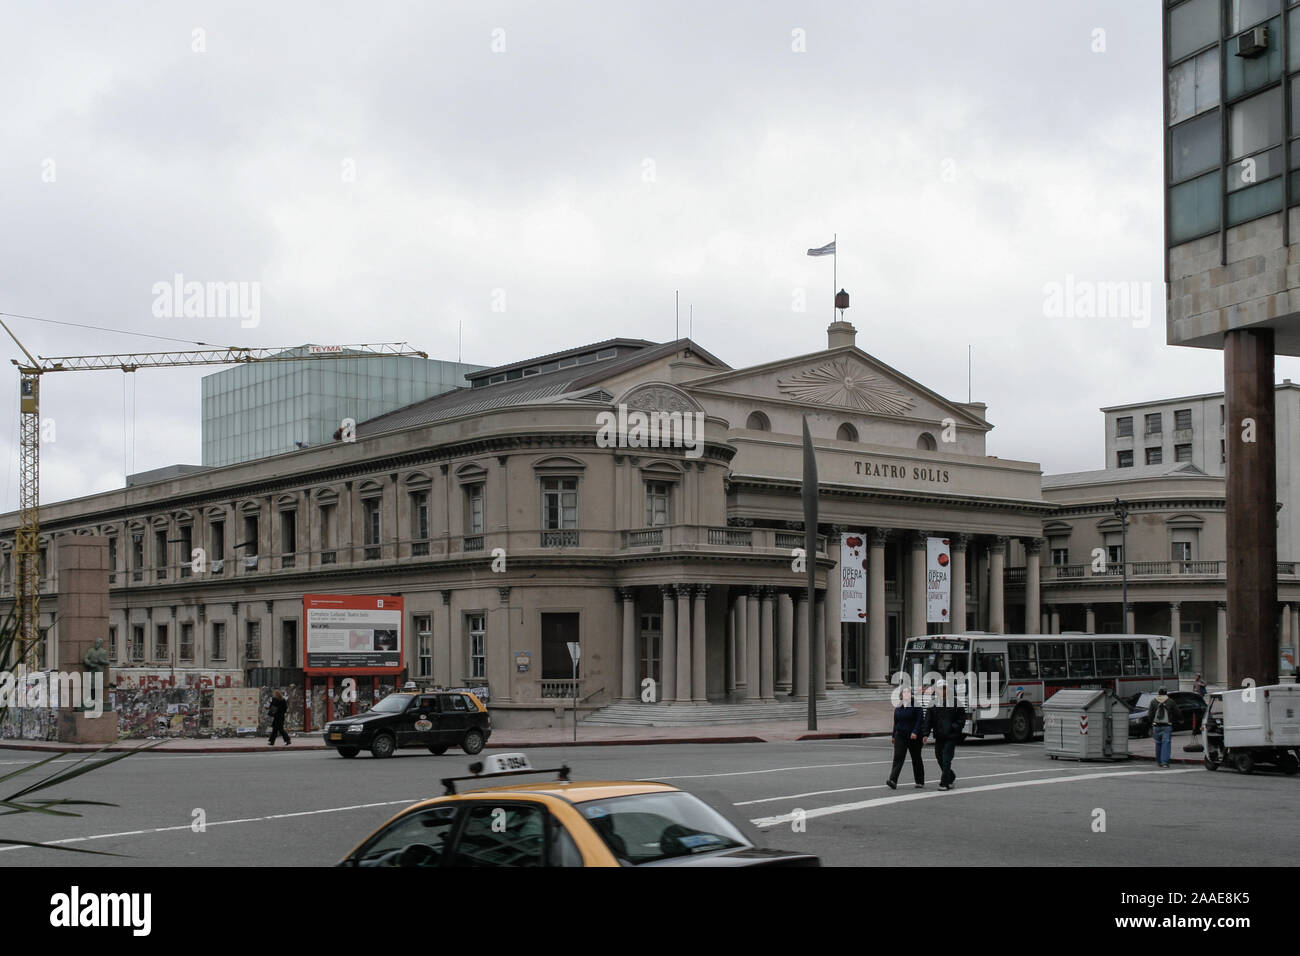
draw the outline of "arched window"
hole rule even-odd
[[[771,431],[770,419],[761,411],[754,411],[748,417],[746,427],[747,429],[759,431]]]
[[[857,430],[852,424],[846,423],[842,423],[837,430],[837,440],[852,442],[857,442],[859,438]]]
[[[927,432],[920,435],[917,442],[917,448],[923,450],[933,451],[937,449],[937,444],[933,435]]]

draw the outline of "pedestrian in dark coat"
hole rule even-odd
[[[893,747],[893,758],[891,772],[886,785],[895,790],[905,757],[910,754],[916,789],[924,788],[924,768],[922,759],[924,712],[921,707],[915,706],[910,688],[903,688],[900,697],[900,704],[895,707],[892,737]]]
[[[285,721],[287,709],[287,701],[279,689],[274,689],[272,699],[268,705],[272,725],[268,745],[274,746],[277,737],[282,736],[287,746],[291,743],[285,727]]]
[[[947,686],[945,682],[941,681],[934,686],[931,706],[927,712],[928,727],[933,735],[935,755],[941,771],[939,790],[952,790],[956,776],[952,768],[956,745],[963,737],[963,732],[967,716],[965,708],[957,704],[954,689]]]

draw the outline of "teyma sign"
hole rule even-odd
[[[404,652],[403,599],[399,597],[367,595],[304,595],[304,670],[310,674],[346,673],[352,675],[377,674],[396,674],[402,670]]]

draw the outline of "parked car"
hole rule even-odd
[[[642,781],[570,781],[568,767],[533,771],[524,754],[497,754],[487,758],[488,772],[444,779],[445,795],[413,804],[374,831],[337,865],[361,867],[608,867],[653,866],[798,867],[821,866],[818,856],[760,847],[717,810],[698,797],[667,784]],[[536,773],[559,774],[556,781],[503,786],[499,784],[458,794],[457,783]],[[482,770],[483,765],[475,763],[470,770]]]
[[[491,718],[485,706],[472,692],[435,692],[395,693],[383,698],[368,711],[360,715],[334,719],[324,728],[323,737],[326,745],[337,749],[341,757],[352,758],[365,748],[376,758],[390,757],[400,747],[424,747],[437,756],[458,745],[466,754],[474,755],[482,750],[491,734]]]
[[[1195,728],[1199,731],[1203,724],[1207,707],[1204,699],[1193,692],[1175,691],[1168,694],[1179,711],[1179,718],[1174,724],[1174,732],[1191,730],[1195,718]],[[1129,737],[1144,737],[1151,735],[1151,726],[1148,708],[1150,701],[1157,696],[1155,692],[1145,692],[1127,697],[1124,701],[1130,708],[1129,721]]]

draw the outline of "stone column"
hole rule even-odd
[[[691,683],[693,659],[691,645],[691,585],[677,585],[676,662],[676,690],[675,699],[679,702],[691,702]]]
[[[1031,538],[1024,541],[1026,556],[1025,605],[1026,630],[1030,633],[1037,633],[1028,629],[1037,627],[1040,616],[1040,556],[1044,540],[1040,538]]]
[[[774,595],[772,587],[763,587],[761,597],[760,645],[761,649],[760,671],[761,681],[761,698],[765,701],[774,699]]]
[[[661,681],[657,701],[668,702],[676,698],[677,651],[676,628],[677,609],[676,604],[676,593],[674,585],[661,585],[663,600],[661,628]]]
[[[1290,644],[1293,650],[1293,659],[1300,663],[1300,605],[1293,605],[1291,617],[1290,640]],[[1300,672],[1297,675],[1297,682],[1300,682]]]
[[[825,599],[825,591],[817,591],[815,597],[815,623],[817,630],[813,638],[813,649],[809,665],[813,667],[816,683],[816,690],[819,698],[825,697],[826,686],[825,673],[825,623],[828,603]],[[833,606],[832,609],[837,619],[839,615],[839,606]]]
[[[1051,634],[1050,615],[1048,611],[1044,610],[1041,615],[1041,626],[1040,633],[1047,634]]]
[[[727,610],[726,627],[725,663],[726,671],[724,689],[729,700],[736,690],[736,611],[734,603],[729,602]]]
[[[1176,644],[1180,642],[1181,623],[1180,602],[1169,602],[1170,618],[1170,633],[1173,640]],[[1178,663],[1176,659],[1171,662],[1175,670],[1174,679],[1175,685],[1178,678],[1176,670]]]
[[[761,676],[761,650],[762,638],[760,626],[761,617],[760,600],[761,588],[751,585],[746,603],[746,665],[748,680],[746,699],[751,701],[760,699],[762,691]]]
[[[1131,634],[1136,632],[1135,618],[1136,610],[1134,602],[1130,600],[1128,607],[1126,626],[1126,633]]]
[[[950,616],[953,633],[963,633],[966,629],[967,608],[966,604],[967,556],[968,535],[957,533],[950,536],[951,570],[951,585]]]
[[[1216,602],[1216,625],[1217,631],[1216,656],[1216,669],[1215,682],[1226,685],[1228,674],[1228,633],[1227,606],[1226,602]]]
[[[808,690],[808,661],[810,650],[808,638],[808,605],[806,589],[798,591],[794,611],[794,639],[792,671],[792,697],[806,699]]]
[[[694,588],[691,683],[691,700],[698,703],[707,703],[706,662],[706,653],[707,595],[709,584],[697,584]]]
[[[748,658],[747,632],[748,614],[747,606],[748,598],[746,590],[741,587],[734,601],[735,631],[736,635],[735,648],[736,659],[735,676],[736,690],[743,691],[748,697],[748,680],[747,676]]]
[[[793,622],[793,602],[789,592],[783,589],[777,592],[777,628],[778,634],[777,657],[776,691],[787,694],[792,691]]]
[[[1292,620],[1291,607],[1290,603],[1283,603],[1281,610],[1281,625],[1278,632],[1278,639],[1275,654],[1280,666],[1282,646],[1286,644],[1289,638],[1291,631],[1291,624]]]
[[[1049,608],[1050,630],[1050,634],[1060,634],[1060,611],[1058,606],[1053,605]]]
[[[623,700],[630,701],[638,700],[639,696],[636,677],[637,671],[637,624],[636,591],[631,588],[621,588],[616,591],[622,602],[622,667],[621,696]]]
[[[441,590],[441,598],[443,610],[443,631],[446,642],[446,670],[441,673],[449,686],[455,686],[466,677],[465,656],[465,643],[460,628],[455,626],[450,602],[452,590]],[[438,663],[441,656],[437,651],[437,642],[435,638],[435,677],[439,676]],[[538,669],[533,675],[540,674],[541,663],[539,658],[534,664]]]
[[[1007,537],[996,537],[990,544],[990,632],[1005,633],[1004,594],[1004,572]]]
[[[868,536],[869,545],[867,602],[868,630],[867,670],[869,683],[878,686],[886,684],[889,680],[886,635],[885,564],[885,547],[887,535],[884,529],[873,529]]]
[[[925,635],[928,631],[926,619],[926,534],[922,531],[914,531],[909,535],[910,559],[908,571],[906,618],[906,629],[903,638]]]
[[[1086,617],[1085,629],[1086,633],[1092,634],[1096,633],[1095,611],[1092,605],[1089,604],[1085,606],[1085,619]]]
[[[840,621],[841,593],[841,570],[839,564],[839,534],[846,529],[839,526],[832,526],[832,533],[828,540],[828,555],[836,560],[835,566],[827,571],[826,599],[827,604],[826,637],[823,666],[824,678],[827,686],[838,688],[843,686],[841,660],[842,656],[843,627]]]
[[[98,535],[77,536],[63,535],[50,541],[47,557],[59,570],[59,597],[57,658],[47,650],[44,656],[50,669],[79,674],[83,682],[89,681],[90,690],[70,686],[70,694],[81,693],[80,705],[89,697],[99,705],[83,711],[63,700],[56,712],[57,740],[67,743],[112,743],[118,740],[117,714],[107,709],[109,672],[106,665],[100,677],[88,670],[83,658],[94,646],[97,639],[104,640],[103,650],[108,651],[108,613],[109,609],[107,537]],[[146,648],[153,636],[146,632]]]

